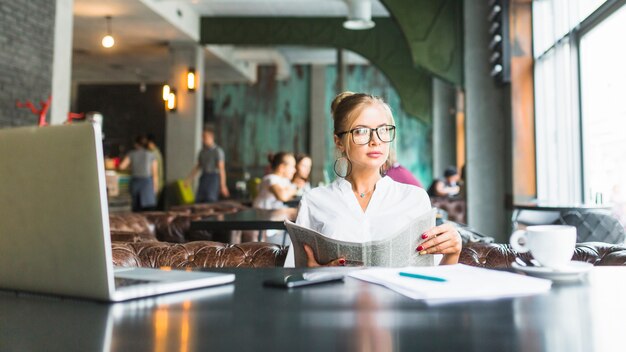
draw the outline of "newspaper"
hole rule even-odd
[[[300,226],[286,219],[285,224],[291,240],[294,251],[296,267],[305,267],[307,263],[307,257],[302,245],[307,244],[313,249],[318,263],[326,263],[341,257],[346,258],[346,265],[355,265],[389,267],[422,266],[430,266],[434,265],[433,255],[419,255],[415,249],[424,241],[420,235],[434,226],[436,210],[434,208],[417,217],[401,230],[381,240],[360,243],[342,241],[329,238],[318,232],[308,228]]]

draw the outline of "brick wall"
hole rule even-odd
[[[0,0],[0,127],[37,124],[38,118],[25,108],[19,109],[15,106],[16,99],[21,101],[30,100],[38,107],[41,100],[46,100],[51,93],[54,29],[56,0]]]

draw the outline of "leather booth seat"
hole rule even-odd
[[[251,242],[233,245],[209,241],[198,241],[181,244],[158,242],[139,242],[135,243],[121,242],[113,242],[113,265],[131,267],[156,267],[167,266],[177,268],[262,267],[283,266],[287,252],[287,247],[269,243],[259,242]],[[492,268],[509,268],[517,255],[531,259],[528,253],[518,254],[507,244],[483,243],[468,243],[463,246],[460,258],[460,263],[479,267]],[[591,263],[595,265],[626,265],[626,247],[595,242],[577,244],[573,259]]]
[[[430,198],[432,206],[442,210],[446,212],[447,216],[447,220],[463,224],[467,224],[466,217],[466,200],[462,198],[438,197],[432,197]]]
[[[214,203],[185,205],[173,207],[168,211],[158,211],[135,213],[126,212],[122,213],[110,213],[109,218],[111,237],[113,241],[139,242],[148,241],[160,241],[178,243],[184,243],[189,241],[208,240],[214,240],[217,235],[206,231],[190,231],[191,222],[207,216],[237,212],[248,207],[237,202],[231,201],[222,201]],[[221,238],[228,237],[220,233]]]

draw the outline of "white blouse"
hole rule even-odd
[[[403,229],[409,222],[431,209],[430,199],[423,189],[415,186],[396,182],[388,177],[383,177],[377,183],[369,203],[365,211],[361,208],[349,182],[341,177],[326,187],[317,187],[306,193],[301,200],[296,223],[319,232],[330,238],[346,241],[359,242],[365,242],[383,239]],[[293,267],[295,262],[292,248],[290,247],[285,263],[285,267]]]
[[[257,196],[253,202],[253,207],[263,209],[278,209],[286,207],[284,203],[276,198],[270,189],[272,185],[278,185],[282,187],[291,187],[296,188],[289,179],[273,174],[269,174],[264,176],[261,183],[259,187],[259,192]]]

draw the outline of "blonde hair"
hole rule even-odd
[[[333,100],[331,104],[331,112],[334,123],[334,129],[333,134],[337,135],[340,133],[348,131],[353,127],[354,123],[361,112],[365,107],[377,104],[381,106],[386,113],[392,125],[395,125],[395,123],[391,109],[387,103],[382,98],[364,93],[355,93],[348,90],[337,95]],[[348,152],[350,143],[346,143],[350,134],[346,134],[341,137],[344,142],[346,150],[346,157]],[[390,149],[394,146],[392,145]]]

